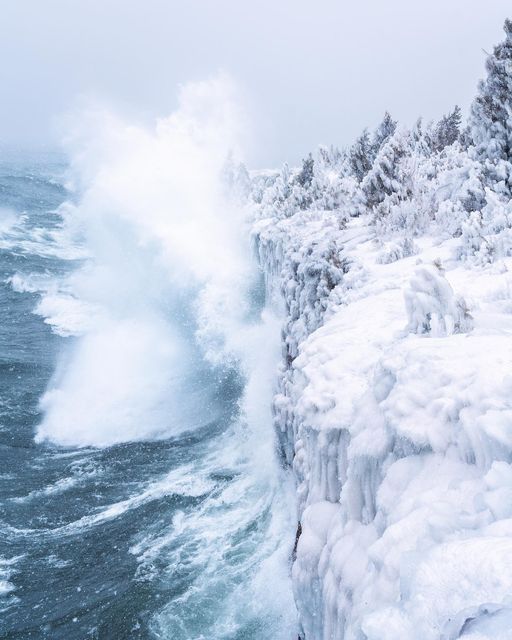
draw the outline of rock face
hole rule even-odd
[[[508,638],[512,627],[512,455],[512,258],[505,256],[492,263],[468,262],[458,248],[464,237],[422,235],[412,243],[403,233],[388,233],[385,243],[369,214],[343,220],[334,211],[300,211],[289,217],[260,219],[253,228],[269,296],[284,305],[283,357],[274,404],[274,419],[282,455],[296,481],[299,526],[292,575],[303,638],[307,640],[417,640]]]

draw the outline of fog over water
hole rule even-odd
[[[255,4],[226,0],[206,1],[148,0],[20,0],[3,3],[0,25],[0,83],[4,93],[0,106],[0,140],[11,145],[58,144],[63,134],[62,116],[84,101],[109,105],[135,118],[147,120],[170,113],[177,104],[177,85],[204,79],[222,70],[231,75],[240,89],[251,124],[251,144],[247,145],[247,157],[252,165],[274,166],[286,160],[296,161],[318,143],[348,144],[366,126],[375,126],[387,108],[397,118],[409,123],[422,114],[426,119],[438,118],[456,103],[466,108],[483,73],[485,54],[500,37],[503,21],[510,9],[509,0],[461,0],[417,2],[406,0],[375,0],[349,1],[263,0]]]

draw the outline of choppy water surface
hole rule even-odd
[[[179,331],[188,365],[177,371],[172,358],[159,350],[160,334],[152,336],[152,328],[166,323],[166,313],[176,323],[176,308],[159,300],[157,325],[145,320],[138,377],[131,373],[132,361],[111,362],[132,346],[112,350],[109,336],[103,359],[94,350],[94,364],[77,372],[68,362],[88,357],[87,346],[76,329],[95,313],[66,288],[68,280],[87,263],[87,253],[64,225],[62,203],[70,198],[63,184],[64,164],[58,156],[5,158],[0,164],[0,387],[0,637],[13,639],[44,638],[72,640],[90,638],[247,639],[276,640],[293,637],[293,610],[286,573],[290,541],[283,538],[283,531],[293,537],[293,524],[286,522],[285,491],[251,456],[255,435],[239,410],[245,382],[235,368],[207,365],[194,341],[189,323],[182,319]],[[110,444],[106,430],[117,426],[133,429],[133,441]],[[39,401],[55,384],[67,398],[51,398],[43,408]],[[162,377],[173,393],[152,395]],[[101,386],[102,376],[118,378],[114,386]],[[76,433],[79,446],[65,442],[67,432]],[[87,429],[93,429],[94,437],[87,443]],[[44,427],[46,413],[51,412],[51,422]],[[125,320],[122,307],[118,314],[121,325]],[[271,428],[260,437],[271,438]]]

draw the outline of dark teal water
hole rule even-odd
[[[236,371],[214,371],[203,367],[191,378],[190,387],[208,388],[208,404],[200,408],[200,420],[182,430],[180,436],[154,441],[131,442],[105,448],[63,448],[49,442],[37,444],[33,438],[42,419],[39,400],[50,383],[59,359],[75,338],[56,335],[42,314],[34,313],[43,296],[82,264],[81,248],[67,241],[58,207],[70,197],[63,184],[65,165],[60,156],[50,155],[3,160],[0,168],[0,639],[74,639],[97,638],[112,640],[129,638],[216,639],[269,639],[289,638],[288,612],[276,613],[258,601],[258,588],[252,585],[263,559],[271,557],[282,542],[269,533],[276,501],[271,485],[256,476],[243,456],[237,455],[237,439],[243,438],[238,413],[243,383]],[[183,403],[192,401],[184,394]]]

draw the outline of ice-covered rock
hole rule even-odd
[[[284,220],[261,220],[256,227],[258,248],[269,292],[284,301],[283,361],[273,410],[282,450],[296,477],[298,516],[301,525],[292,574],[303,639],[310,640],[414,640],[506,638],[512,616],[512,443],[512,308],[509,304],[511,259],[503,256],[500,268],[453,260],[453,240],[425,236],[416,241],[417,255],[403,255],[390,262],[382,260],[382,243],[376,240],[372,220],[361,215],[340,226],[333,212],[300,212]]]

